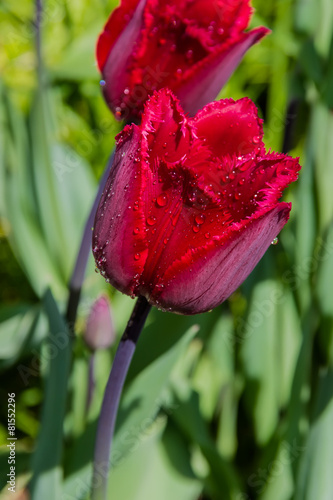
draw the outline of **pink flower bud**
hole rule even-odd
[[[115,331],[110,309],[109,299],[105,295],[101,295],[94,303],[92,307],[88,318],[84,335],[84,339],[87,345],[93,350],[109,348],[115,341]]]

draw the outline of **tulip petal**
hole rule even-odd
[[[248,98],[244,98],[235,102],[233,99],[224,99],[210,103],[197,113],[194,119],[196,132],[198,137],[206,140],[206,144],[217,158],[225,155],[234,156],[241,156],[249,154],[258,154],[264,151],[264,144],[262,140],[263,134],[263,121],[258,116],[258,110],[252,101]]]
[[[142,194],[145,189],[144,165],[139,154],[141,137],[140,130],[137,126],[133,125],[125,128],[122,133],[117,136],[117,147],[114,162],[96,214],[93,236],[93,251],[96,263],[102,275],[107,277],[113,286],[130,295],[135,287],[136,281],[143,271],[148,252],[146,236],[146,227],[143,207]]]
[[[264,27],[260,27],[246,33],[241,34],[237,40],[232,40],[228,46],[223,45],[196,65],[194,65],[190,71],[183,75],[183,79],[174,90],[182,103],[182,108],[192,116],[216,96],[235,70],[246,52],[251,46],[259,41],[271,31]]]
[[[233,293],[252,271],[262,257],[269,246],[288,220],[291,204],[287,203],[281,203],[256,220],[250,220],[234,228],[227,238],[208,242],[206,246],[195,250],[190,250],[180,259],[175,262],[166,272],[156,287],[147,298],[153,305],[182,314],[194,314],[207,311],[215,307],[221,303]]]
[[[103,71],[106,62],[109,54],[121,33],[126,27],[132,17],[139,2],[139,0],[122,0],[122,1],[119,7],[113,11],[104,27],[103,31],[98,38],[96,49],[96,57],[99,69]]]
[[[129,75],[127,67],[133,51],[133,47],[140,34],[142,25],[142,18],[146,0],[128,2],[135,9],[130,19],[125,26],[123,22],[116,31],[118,36],[111,39],[112,47],[108,48],[110,42],[111,30],[119,16],[115,16],[115,19],[111,17],[105,28],[105,30],[98,42],[97,49],[97,58],[99,66],[102,68],[103,76],[106,83],[103,87],[103,91],[105,99],[110,108],[115,112],[117,118],[126,117],[136,105],[136,101],[127,100],[126,105],[123,98],[126,97],[126,90],[129,83]],[[144,100],[148,97],[147,91],[145,91]],[[121,10],[120,15],[124,15]],[[119,28],[124,28],[121,32]]]

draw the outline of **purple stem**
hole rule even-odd
[[[135,350],[136,344],[145,322],[151,307],[144,297],[139,297],[133,310],[132,314],[119,344],[113,363],[110,375],[106,387],[99,420],[97,430],[94,458],[91,500],[107,500],[107,491],[108,477],[110,466],[110,454],[115,425],[121,394],[128,370]]]
[[[92,207],[88,218],[86,222],[80,246],[75,265],[69,284],[69,296],[67,306],[66,318],[68,323],[73,330],[74,328],[80,296],[89,257],[91,251],[92,235],[92,228],[94,221],[97,208],[101,197],[110,171],[113,163],[115,151],[113,151],[108,163],[105,171],[100,181],[99,187]]]
[[[95,359],[96,353],[92,351],[89,361],[88,383],[88,389],[86,405],[86,410],[88,413],[92,401],[95,387],[96,383],[95,378]]]

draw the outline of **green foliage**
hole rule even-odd
[[[332,295],[333,267],[333,120],[332,116],[333,54],[333,9],[331,0],[254,0],[253,26],[264,24],[274,32],[250,50],[221,93],[221,97],[252,97],[265,121],[265,143],[276,150],[288,149],[304,165],[299,180],[285,196],[294,203],[290,221],[281,234],[279,244],[271,248],[240,290],[213,312],[190,318],[152,311],[143,332],[128,375],[117,424],[110,479],[110,497],[131,500],[178,498],[184,500],[327,500],[332,497],[333,423],[333,306]],[[35,48],[34,1],[2,2],[0,8],[0,69],[0,274],[2,283],[0,313],[0,372],[1,376],[0,469],[7,472],[7,393],[16,393],[16,483],[23,488],[30,482],[33,500],[88,500],[94,439],[103,393],[116,348],[94,354],[96,385],[91,405],[86,405],[90,355],[81,338],[92,302],[102,290],[110,294],[118,339],[127,323],[133,303],[129,298],[111,290],[96,273],[91,259],[83,291],[73,345],[62,317],[68,290],[67,286],[85,221],[100,177],[114,144],[114,137],[121,128],[104,104],[94,61],[94,42],[115,2],[111,0],[45,0],[42,22],[43,73],[37,77]],[[6,498],[6,479],[2,477],[0,498]]]

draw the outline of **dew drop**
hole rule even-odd
[[[159,207],[163,207],[167,205],[168,201],[168,196],[166,194],[162,194],[157,197],[156,202]]]
[[[134,256],[135,261],[136,260],[139,260],[140,258],[140,253],[136,253]]]
[[[125,88],[123,92],[124,92],[125,95],[128,95],[130,91],[129,88]]]
[[[134,234],[136,235],[140,233],[140,229],[141,228],[138,227],[134,228],[133,233]]]
[[[195,224],[192,228],[192,229],[194,233],[198,233],[200,229],[200,227],[196,225]]]
[[[210,233],[208,232],[205,233],[205,238],[208,239],[210,238]]]
[[[205,222],[205,218],[206,218],[204,214],[199,214],[195,216],[195,222],[199,225],[203,224]]]
[[[99,84],[100,82],[100,86],[102,86],[102,87],[106,85],[106,81],[102,79],[103,80],[100,80]]]
[[[278,237],[276,237],[276,239],[275,237],[271,243],[273,245],[277,245],[278,243]]]
[[[260,136],[254,136],[253,139],[252,138],[254,144],[258,144],[260,141]]]
[[[156,221],[156,217],[152,216],[150,217],[148,217],[147,219],[147,223],[150,227],[151,226],[155,225]]]

